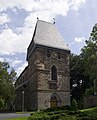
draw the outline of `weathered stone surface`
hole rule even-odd
[[[56,105],[57,106],[61,106],[70,105],[70,90],[69,63],[69,56],[70,52],[71,51],[62,49],[50,47],[48,46],[38,45],[34,45],[34,40],[32,40],[32,41],[28,48],[27,58],[28,62],[28,65],[19,77],[15,84],[16,88],[16,110],[22,110],[23,106],[23,96],[22,91],[24,91],[24,109],[27,110],[31,110],[44,109],[52,107]],[[55,66],[57,73],[56,81],[51,78],[53,73],[55,77],[56,76],[55,71],[52,73],[52,67]],[[47,52],[48,50],[50,54],[48,58],[47,54]],[[44,23],[46,26],[47,27],[47,23]],[[51,42],[50,45],[51,47]],[[59,54],[59,58],[58,56]],[[35,36],[35,33],[34,34]]]
[[[84,103],[84,108],[88,108],[97,106],[97,95],[93,96],[93,95],[85,97],[84,96],[84,101],[83,105]]]

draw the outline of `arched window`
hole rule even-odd
[[[57,80],[57,69],[55,65],[53,65],[51,69],[51,80]]]

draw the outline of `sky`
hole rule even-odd
[[[64,42],[68,45],[72,53],[76,54],[80,54],[81,50],[81,49],[85,44],[85,40],[89,39],[90,34],[93,27],[97,22],[97,0],[0,0],[0,61],[5,61],[9,62],[10,66],[14,68],[16,71],[18,76],[23,70],[27,65],[26,57],[27,53],[27,48],[29,45],[31,41],[36,22],[37,22],[37,17],[41,20],[47,21],[53,23],[53,18],[55,18],[55,24],[59,32],[63,37],[64,38]]]

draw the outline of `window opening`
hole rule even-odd
[[[51,69],[51,80],[57,80],[57,69],[55,65],[53,65]]]

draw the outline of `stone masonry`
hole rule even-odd
[[[62,106],[70,105],[70,85],[69,66],[69,58],[70,52],[67,45],[65,43],[63,47],[63,42],[61,37],[59,37],[59,33],[56,32],[55,26],[54,24],[39,20],[38,20],[36,25],[32,40],[27,50],[27,57],[28,65],[21,74],[18,78],[15,84],[16,97],[15,102],[15,108],[17,111],[26,110],[31,110],[46,109],[46,108]],[[60,43],[57,45],[58,41]],[[55,43],[54,42],[55,39],[56,40]],[[43,26],[43,28],[40,27]],[[49,41],[52,40],[53,40],[53,41]],[[48,31],[49,28],[49,32]]]

